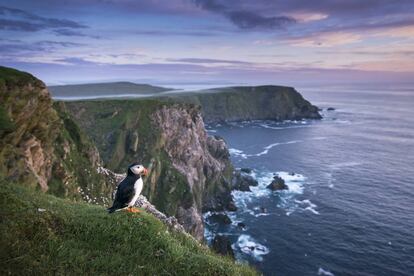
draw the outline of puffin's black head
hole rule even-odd
[[[130,175],[134,175],[138,176],[147,175],[148,171],[144,166],[137,163],[133,163],[128,167],[128,171],[127,174]]]

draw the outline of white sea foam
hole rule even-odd
[[[308,199],[306,199],[301,201],[299,200],[295,200],[295,202],[299,204],[303,209],[303,210],[312,212],[314,214],[319,215],[320,213],[316,210],[317,206],[317,205],[313,203]]]
[[[335,275],[331,272],[323,269],[324,268],[319,267],[318,271],[318,275],[329,276],[333,276]]]
[[[351,161],[347,162],[343,162],[330,165],[329,166],[330,168],[334,170],[338,170],[342,168],[349,167],[359,166],[363,164],[363,162]]]
[[[243,153],[243,151],[238,149],[233,148],[229,148],[229,153],[234,156],[240,157],[245,159],[247,158],[247,154]]]
[[[282,145],[295,144],[295,143],[304,142],[300,140],[294,140],[292,141],[282,142],[270,144],[271,145],[266,146],[262,152],[255,154],[251,154],[247,156],[259,156],[267,154],[271,148]]]
[[[245,159],[249,157],[257,157],[268,154],[271,149],[275,147],[283,145],[287,145],[305,142],[311,140],[323,140],[328,139],[325,137],[317,137],[307,140],[295,140],[283,142],[279,142],[273,143],[263,148],[263,151],[253,154],[247,154],[243,152],[244,151],[238,149],[230,148],[229,151],[231,155],[240,157]]]
[[[259,124],[259,126],[267,129],[280,130],[289,129],[300,128],[304,128],[311,127],[311,125],[307,125],[306,123],[302,123],[301,125],[297,125],[279,126],[274,126],[267,124]]]
[[[331,172],[327,173],[325,173],[325,174],[328,179],[328,187],[332,189],[334,186],[334,181],[336,180],[333,176],[333,169],[331,169]]]
[[[267,247],[259,243],[249,235],[241,234],[243,235],[240,235],[235,245],[236,248],[240,249],[240,251],[252,257],[256,260],[259,261],[263,261],[263,256],[268,254],[270,251]]]

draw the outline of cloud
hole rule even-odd
[[[167,61],[178,62],[188,63],[201,64],[228,64],[243,65],[247,65],[252,64],[249,62],[233,60],[212,59],[204,58],[179,58],[177,59],[167,59]]]
[[[236,25],[242,29],[252,29],[257,28],[270,29],[281,28],[285,26],[297,22],[294,18],[286,16],[277,16],[267,17],[248,11],[232,11],[224,14]]]
[[[75,30],[77,31],[70,29],[55,29],[57,30],[53,30],[53,34],[54,33],[59,36],[73,36],[84,37],[88,37],[96,39],[100,39],[102,37],[98,36],[97,36],[85,34],[82,32]]]
[[[281,15],[277,16],[265,16],[256,12],[249,10],[236,8],[219,3],[214,0],[194,0],[195,4],[203,9],[223,15],[225,17],[238,27],[241,29],[279,29],[291,24],[296,23],[296,21],[293,17]]]
[[[84,44],[72,42],[60,41],[51,41],[47,40],[43,41],[29,42],[22,41],[20,40],[0,39],[0,52],[2,60],[9,59],[20,59],[24,57],[34,57],[38,55],[43,55],[47,52],[49,54],[63,48],[78,47],[86,45]]]
[[[354,43],[361,41],[361,36],[357,34],[352,33],[340,32],[332,32],[330,33],[321,33],[313,35],[307,37],[297,38],[288,39],[287,42],[293,46],[304,47],[329,47],[349,44]]]
[[[132,32],[137,35],[158,36],[186,36],[203,37],[207,37],[221,35],[217,32],[205,31],[176,31],[172,30],[168,31],[162,30],[137,30]]]
[[[330,16],[327,14],[315,12],[314,13],[304,12],[295,12],[290,14],[289,15],[299,22],[305,22],[303,23],[309,22],[322,20],[327,18]]]
[[[88,61],[84,59],[80,58],[69,57],[65,58],[57,59],[53,60],[53,63],[61,64],[66,65],[87,65],[91,65],[93,66],[101,64],[101,63],[94,62]]]
[[[35,14],[18,9],[0,6],[0,30],[22,31],[26,32],[37,31],[48,29],[62,28],[79,29],[87,28],[88,27],[77,22],[71,20],[51,18],[47,17],[42,17]]]

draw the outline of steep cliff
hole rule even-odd
[[[279,120],[320,119],[321,117],[316,106],[314,106],[302,97],[294,88],[281,86],[268,85],[264,86],[254,86],[218,88],[186,93],[178,93],[162,98],[171,101],[181,101],[196,104],[202,106],[202,114],[205,122],[209,123],[214,122],[232,121],[253,120]]]
[[[30,74],[4,67],[0,67],[0,171],[8,180],[37,187],[43,191],[63,197],[75,199],[83,199],[96,203],[107,203],[113,187],[102,174],[97,171],[100,165],[100,158],[97,149],[65,112],[63,105],[52,106],[52,101],[44,84]]]
[[[174,215],[187,231],[197,238],[202,240],[204,231],[201,212],[207,209],[224,210],[231,201],[231,184],[232,168],[225,142],[217,137],[209,137],[206,132],[199,107],[191,104],[181,103],[168,103],[152,99],[140,100],[82,101],[64,103],[73,117],[95,142],[107,167],[118,172],[123,172],[130,162],[138,161],[149,167],[150,172],[145,181],[144,193],[157,208],[169,215]]]

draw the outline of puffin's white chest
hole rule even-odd
[[[134,206],[139,196],[140,195],[143,188],[143,183],[142,178],[139,178],[134,184],[135,195],[134,196],[130,203],[127,205],[130,207]]]

